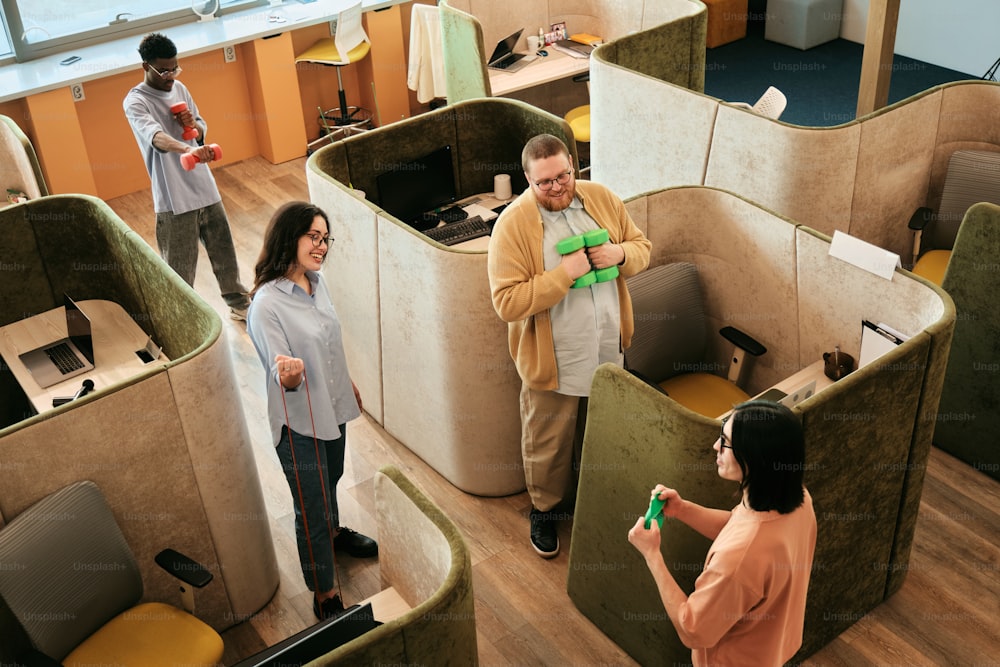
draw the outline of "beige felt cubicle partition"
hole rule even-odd
[[[749,393],[758,392],[801,369],[817,363],[835,344],[857,356],[862,316],[892,323],[912,337],[884,357],[814,394],[793,408],[802,417],[807,443],[805,482],[813,496],[819,528],[808,599],[802,659],[823,646],[900,587],[907,569],[933,424],[955,322],[954,304],[942,290],[899,270],[888,281],[828,255],[830,237],[778,215],[732,193],[705,187],[682,187],[644,194],[627,202],[634,217],[646,226],[655,249],[649,267],[675,262],[695,263],[712,330],[729,323],[765,342],[769,350],[750,367]],[[636,517],[644,511],[649,489],[658,482],[678,488],[683,496],[720,508],[734,505],[733,486],[717,477],[712,449],[721,421],[692,413],[620,369],[604,365],[594,377],[570,554],[568,593],[578,608],[641,664],[685,663],[691,656],[663,617],[662,604],[642,559],[624,538]],[[665,526],[664,554],[668,565],[689,593],[702,565],[710,542],[673,521]],[[712,350],[705,365],[725,366],[727,349]]]
[[[198,616],[219,630],[236,624],[264,606],[277,588],[278,575],[267,516],[233,368],[219,317],[102,201],[82,195],[49,196],[0,210],[0,254],[12,275],[0,282],[0,325],[61,306],[63,293],[77,300],[102,299],[117,302],[144,332],[161,345],[170,362],[140,371],[135,377],[98,388],[89,395],[58,408],[9,424],[0,431],[0,459],[3,463],[3,483],[0,489],[0,520],[8,520],[53,491],[78,480],[91,479],[101,487],[141,568],[146,599],[177,603],[176,581],[154,564],[153,556],[169,546],[204,563],[216,578],[196,595]],[[17,400],[16,386],[6,383],[4,400]]]
[[[477,495],[498,496],[520,492],[524,487],[520,453],[519,380],[508,351],[506,326],[492,309],[486,272],[486,251],[439,245],[382,209],[377,175],[450,144],[458,199],[492,192],[494,174],[509,173],[515,194],[527,185],[520,164],[521,148],[530,137],[546,131],[565,139],[575,159],[576,149],[569,126],[563,120],[517,101],[486,97],[463,102],[332,144],[314,153],[306,166],[311,199],[331,216],[331,234],[336,238],[323,272],[341,320],[349,367],[362,395],[365,409],[394,436],[458,488]]]
[[[11,190],[24,193],[31,200],[48,194],[46,183],[34,148],[24,131],[9,117],[0,115],[0,194],[3,198],[0,202],[0,208],[7,204],[7,191]]]
[[[683,185],[704,185],[732,191],[827,234],[840,230],[899,254],[908,265],[913,240],[906,224],[917,207],[937,204],[949,155],[960,147],[1000,151],[1000,83],[969,80],[941,85],[865,116],[825,128],[800,127],[767,118],[709,96],[650,71],[641,70],[629,61],[630,53],[645,51],[641,34],[616,41],[594,52],[591,63],[592,137],[593,177],[627,197],[662,188]],[[663,129],[659,132],[638,133],[619,119],[638,116]]]

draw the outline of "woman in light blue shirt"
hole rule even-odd
[[[378,551],[374,540],[340,525],[335,487],[343,473],[347,422],[361,415],[361,399],[348,371],[339,321],[323,280],[319,273],[331,243],[328,218],[320,208],[306,202],[290,202],[276,212],[265,231],[264,244],[255,268],[255,280],[246,328],[266,371],[269,422],[275,447],[293,497],[299,558],[306,584],[314,593],[314,611],[320,620],[338,615],[344,608],[336,587],[334,548],[355,557],[374,557]]]

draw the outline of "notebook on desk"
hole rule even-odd
[[[64,295],[67,336],[63,338],[19,355],[21,361],[41,388],[45,388],[94,369],[93,335],[90,319],[79,309],[77,305],[68,295]]]
[[[499,41],[487,63],[489,69],[497,70],[512,73],[520,70],[537,58],[537,54],[522,54],[514,53],[514,49],[524,29],[523,28]]]

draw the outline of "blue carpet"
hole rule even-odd
[[[848,122],[855,118],[863,49],[863,45],[843,39],[837,39],[805,51],[764,40],[764,21],[749,21],[747,38],[707,50],[705,86],[706,94],[726,101],[754,103],[771,84],[785,93],[788,103],[781,120],[789,123],[806,126],[830,126]],[[889,105],[939,84],[960,80],[976,79],[980,77],[895,55],[890,83]]]

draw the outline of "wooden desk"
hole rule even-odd
[[[511,198],[504,200],[497,199],[492,192],[478,195],[461,200],[457,205],[464,206],[475,203],[488,209],[492,209],[504,204],[508,204],[514,201],[518,194],[513,194]],[[481,237],[450,246],[450,248],[466,251],[487,251],[489,243],[490,235]]]
[[[808,383],[815,381],[815,387],[812,396],[834,383],[824,374],[825,362],[820,359],[778,382],[768,389],[777,389],[788,395],[805,387]],[[716,418],[722,419],[730,414],[731,409]],[[762,392],[750,398],[758,398],[766,392]],[[798,402],[805,400],[804,396]]]
[[[94,394],[126,380],[148,369],[163,365],[169,360],[161,353],[158,359],[145,364],[135,353],[144,348],[149,337],[119,304],[105,300],[84,300],[77,304],[91,321],[94,347],[94,368],[91,372],[79,375],[44,389],[40,387],[20,360],[18,355],[67,336],[64,306],[0,327],[0,354],[37,412],[41,413],[52,409],[53,397],[73,397],[85,379],[91,379],[95,385]]]
[[[546,49],[549,55],[545,57],[539,57],[521,70],[513,73],[495,70],[489,70],[489,79],[493,97],[504,96],[517,91],[543,85],[550,82],[588,72],[590,62],[589,58],[574,58],[550,46]]]

